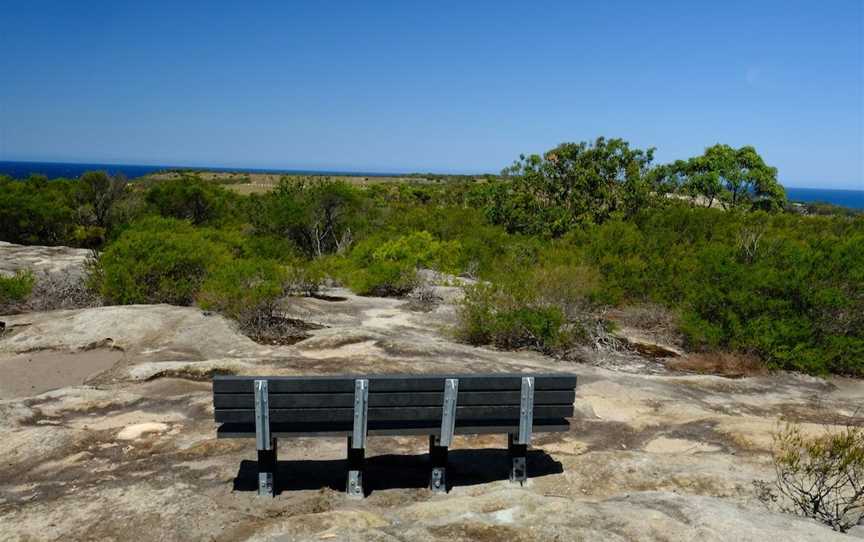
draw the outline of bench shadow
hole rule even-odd
[[[426,453],[415,455],[385,455],[373,456],[366,459],[364,478],[365,491],[367,495],[377,490],[396,489],[415,489],[428,487],[431,468],[430,455]],[[481,449],[477,450],[451,450],[448,457],[447,474],[448,489],[458,486],[468,486],[509,479],[510,459],[507,449]],[[277,462],[276,492],[329,488],[336,491],[346,491],[347,460],[343,459],[327,460],[286,460]],[[529,450],[527,454],[527,471],[530,479],[563,472],[563,465],[541,450]],[[257,461],[243,459],[233,485],[235,491],[257,491]]]

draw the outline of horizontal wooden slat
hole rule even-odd
[[[354,407],[354,393],[304,393],[284,394],[268,393],[270,408],[321,408]],[[442,405],[443,400],[443,392],[415,392],[413,393],[374,393],[369,395],[369,407],[436,406]],[[520,405],[520,391],[459,391],[456,404],[464,406],[479,405]],[[254,394],[247,394],[215,394],[213,403],[216,409],[254,409]],[[535,392],[534,405],[553,404],[572,404],[575,398],[575,390],[543,390]]]
[[[271,423],[290,422],[314,423],[319,422],[341,422],[353,419],[353,408],[272,409],[268,412]],[[440,420],[442,415],[442,407],[370,408],[368,408],[368,421],[405,421]],[[457,408],[456,419],[469,420],[495,419],[500,420],[519,419],[519,406],[465,406]],[[215,421],[221,423],[249,423],[254,421],[254,409],[216,409],[214,415]],[[573,405],[539,405],[534,407],[534,418],[564,418],[573,416]]]
[[[335,424],[319,424],[272,424],[271,435],[275,438],[308,437],[329,437],[348,436],[353,432],[349,423]],[[403,424],[370,423],[367,434],[372,436],[419,435],[440,435],[440,422],[424,424]],[[518,423],[496,421],[465,423],[461,424],[457,421],[454,434],[504,434],[518,431]],[[217,438],[255,438],[255,424],[222,424],[217,429]],[[534,419],[533,426],[533,433],[562,432],[571,429],[566,419]]]
[[[213,377],[213,390],[215,394],[230,393],[252,393],[253,380],[267,378],[269,393],[351,393],[354,389],[354,380],[358,378],[369,378],[369,393],[384,392],[409,392],[442,391],[445,378],[459,378],[459,391],[520,390],[522,376],[533,376],[535,380],[535,390],[564,390],[576,388],[576,375],[565,373],[539,374],[512,374],[491,373],[486,374],[422,375],[356,375],[334,376],[266,377],[218,375]]]

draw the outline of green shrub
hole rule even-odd
[[[0,176],[0,240],[21,244],[34,244],[51,245],[70,244],[77,217],[74,205],[74,181],[58,180],[49,181],[43,177],[35,176],[25,180],[13,180]]]
[[[391,296],[401,296],[410,292],[418,285],[416,269],[405,262],[376,261],[354,271],[348,276],[348,285],[352,291],[360,295]]]
[[[523,161],[517,179],[453,180],[446,184],[398,183],[359,187],[328,179],[286,178],[273,193],[243,197],[192,177],[144,186],[137,182],[122,191],[102,175],[90,175],[85,181],[0,178],[0,239],[20,243],[94,245],[108,244],[90,282],[111,303],[192,302],[210,273],[232,259],[275,261],[285,266],[288,293],[313,294],[329,274],[361,294],[402,295],[417,287],[417,270],[426,267],[495,283],[495,296],[465,313],[464,335],[479,343],[547,348],[556,342],[555,325],[565,338],[582,336],[580,329],[596,330],[598,306],[658,306],[675,315],[686,346],[692,350],[756,356],[772,368],[861,376],[864,368],[864,216],[815,216],[698,208],[685,201],[649,197],[636,207],[629,204],[651,180],[643,155],[631,155],[625,145],[601,146],[559,148],[536,163]],[[619,166],[631,162],[638,167],[631,182],[598,183],[612,191],[585,196],[581,184],[602,180],[578,175],[584,164]],[[189,219],[146,218],[147,212]],[[596,196],[609,206],[584,205]],[[557,178],[557,167],[565,167],[563,181]]]
[[[245,256],[250,257],[255,257],[279,261],[285,263],[294,263],[302,260],[302,256],[296,246],[289,239],[272,235],[244,235],[242,243],[242,251]]]
[[[559,307],[521,307],[498,313],[492,327],[492,341],[497,347],[512,349],[524,347],[532,347],[540,349],[551,349],[558,346],[562,339],[562,327],[564,323],[564,317]]]
[[[239,259],[227,262],[215,269],[206,277],[196,297],[199,305],[204,309],[217,311],[247,325],[262,317],[268,317],[272,315],[276,301],[285,294],[288,278],[288,273],[285,267],[276,261],[257,258],[255,259]]]
[[[196,225],[208,224],[217,225],[225,222],[231,214],[233,202],[236,196],[218,184],[205,181],[193,175],[185,175],[178,179],[171,179],[157,182],[148,189],[145,196],[147,202],[160,216],[187,220]]]
[[[78,212],[82,225],[96,227],[104,234],[118,218],[114,212],[114,206],[123,199],[126,193],[127,181],[123,175],[110,176],[106,171],[87,171],[76,182],[75,198]]]
[[[311,296],[316,294],[325,282],[328,275],[326,266],[320,260],[306,261],[298,259],[293,262],[288,264],[286,268],[288,293],[295,295],[300,295]]]
[[[629,221],[618,219],[571,233],[563,240],[571,246],[575,261],[598,269],[600,276],[593,298],[612,305],[650,303],[662,305],[679,314],[681,328],[689,348],[701,351],[731,351],[755,354],[774,368],[797,370],[817,374],[832,373],[864,375],[864,220],[835,217],[807,217],[761,213],[725,212],[672,203],[661,209],[646,209]]]
[[[103,172],[85,172],[78,180],[60,179],[48,180],[42,176],[34,175],[24,180],[14,180],[0,176],[0,239],[20,244],[65,245],[92,248],[102,245],[111,230],[122,223],[127,215],[125,201],[131,193],[127,193],[125,179],[121,177],[111,177]]]
[[[429,232],[419,231],[385,241],[380,237],[370,238],[356,245],[347,261],[347,270],[343,270],[343,278],[352,290],[361,295],[380,295],[389,296],[406,294],[417,286],[417,270],[423,266],[446,272],[455,272],[461,248],[457,241],[438,241]]]
[[[18,270],[13,277],[8,277],[0,275],[0,306],[17,304],[25,301],[30,295],[33,289],[35,282],[35,278],[32,272],[28,270]]]
[[[532,348],[546,353],[563,355],[578,342],[585,339],[584,329],[577,323],[568,321],[561,307],[552,305],[543,305],[523,297],[520,293],[506,290],[500,286],[487,283],[479,283],[465,288],[464,295],[459,307],[459,322],[456,328],[457,337],[471,344],[480,345],[490,344],[505,349]]]
[[[345,182],[325,179],[283,177],[273,192],[254,199],[250,219],[257,233],[290,239],[307,257],[319,257],[327,254],[340,253],[348,250],[353,241],[355,232],[361,229],[367,215],[364,211],[364,201],[359,190]]]
[[[150,218],[131,226],[101,254],[91,279],[91,285],[108,303],[121,304],[152,303],[169,303],[179,305],[187,305],[192,303],[208,273],[231,261],[232,255],[231,247],[220,233],[206,228],[195,228],[187,222],[173,219]]]

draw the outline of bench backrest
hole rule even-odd
[[[533,377],[533,418],[536,423],[545,420],[558,420],[572,416],[576,382],[576,375],[562,373],[558,374],[530,374],[412,375],[366,375],[299,377],[216,376],[213,380],[214,417],[218,423],[240,424],[255,423],[254,381],[267,380],[270,423],[338,424],[352,422],[354,416],[355,380],[368,379],[368,422],[440,424],[443,409],[445,382],[449,379],[458,379],[458,391],[456,395],[456,424],[475,422],[519,422],[523,376]]]

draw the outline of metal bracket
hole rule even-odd
[[[443,404],[442,405],[442,416],[440,436],[438,440],[437,444],[444,447],[448,447],[451,445],[455,426],[457,402],[458,390],[458,379],[452,378],[445,379]]]
[[[258,496],[274,496],[274,480],[273,473],[259,473]]]
[[[364,498],[364,493],[362,475],[362,471],[358,470],[351,470],[348,472],[347,495],[354,498]]]
[[[515,444],[520,444],[529,445],[531,439],[533,427],[534,380],[534,377],[524,377],[521,379],[520,412],[519,430]]]
[[[363,472],[358,470],[348,470],[348,490],[347,492],[349,497],[363,498]]]
[[[367,432],[368,395],[369,387],[368,379],[355,379],[355,386],[353,432],[352,434],[351,447],[355,449],[361,449],[365,448]]]
[[[436,493],[446,493],[446,467],[433,467],[431,472],[430,487],[431,490]]]
[[[272,443],[270,431],[269,410],[268,380],[254,380],[254,387],[255,417],[256,441],[257,450],[272,450]]]
[[[512,457],[512,463],[510,477],[510,481],[515,483],[516,482],[523,484],[527,481],[527,461],[525,456]]]

